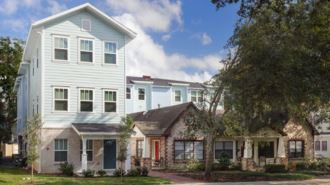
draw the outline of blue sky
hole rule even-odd
[[[200,81],[206,80],[219,69],[218,62],[225,54],[223,48],[232,33],[238,17],[236,13],[239,5],[231,5],[217,11],[213,5],[207,0],[201,1],[183,0],[179,1],[169,0],[160,0],[156,1],[148,0],[98,0],[90,1],[76,0],[74,1],[68,0],[0,0],[0,35],[19,38],[24,40],[26,39],[30,23],[40,19],[84,3],[89,2],[98,8],[117,19],[138,33],[138,38],[132,41],[130,48],[131,53],[128,53],[128,74],[133,75],[140,75],[145,74],[167,78],[179,78],[187,80]]]

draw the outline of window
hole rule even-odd
[[[259,143],[258,141],[258,153],[260,157],[263,156],[261,157],[270,158],[274,158],[274,142],[272,141],[267,141],[269,142],[264,141],[260,141]]]
[[[194,102],[202,102],[203,99],[202,95],[202,91],[191,91],[191,101]]]
[[[131,88],[126,88],[126,99],[131,99]]]
[[[60,60],[67,61],[68,59],[68,38],[64,37],[54,37],[54,59],[56,60]]]
[[[93,90],[80,90],[80,111],[83,112],[93,112]]]
[[[39,59],[38,61],[39,55],[39,49],[37,47],[37,53],[36,51],[37,55],[36,53],[37,57],[36,62],[36,66],[38,69],[39,65]]]
[[[82,19],[81,26],[82,31],[91,31],[91,21],[88,19]]]
[[[54,110],[57,111],[68,111],[68,89],[64,88],[54,88]]]
[[[109,64],[116,64],[116,55],[117,47],[116,43],[112,42],[105,42],[104,45],[104,63]]]
[[[68,146],[67,139],[55,139],[55,161],[58,162],[63,162],[67,161]]]
[[[86,149],[87,157],[87,161],[93,161],[93,140],[86,140]],[[82,151],[83,149],[82,144],[83,144],[81,139],[80,144],[80,161],[81,159],[82,155],[81,157],[83,151]]]
[[[181,102],[181,91],[179,90],[175,90],[175,101],[177,102]]]
[[[216,141],[215,144],[215,159],[220,159],[220,157],[222,154],[226,154],[229,156],[227,157],[233,158],[233,141]]]
[[[204,159],[204,145],[203,141],[175,141],[174,144],[174,150],[175,160],[187,160],[191,159],[202,160]]]
[[[139,88],[138,91],[138,100],[145,100],[145,89]]]
[[[80,61],[83,62],[88,62],[92,63],[93,61],[93,41],[91,40],[80,39]]]
[[[104,112],[116,112],[116,91],[104,91]]]
[[[315,141],[315,149],[316,151],[320,151],[320,141]]]
[[[292,140],[290,141],[289,142],[289,158],[300,158],[304,157],[304,142],[300,140]]]
[[[322,151],[327,151],[327,141],[322,141]]]
[[[136,143],[136,157],[138,158],[142,158],[143,154],[143,140],[137,140]]]

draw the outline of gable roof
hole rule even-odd
[[[167,135],[169,130],[186,111],[190,108],[197,110],[196,106],[191,102],[187,102],[189,103],[185,103],[177,105],[165,107],[157,109],[153,109],[146,112],[140,112],[129,114],[132,118],[134,122],[134,126],[137,126],[144,135],[148,136],[152,136]]]
[[[185,85],[192,88],[198,88],[202,89],[205,87],[204,84],[196,82],[192,82],[173,80],[167,79],[155,78],[147,77],[147,79],[144,75],[143,77],[127,76],[126,78],[127,84],[134,84],[137,82],[135,81],[142,82],[151,82],[153,85],[158,86],[169,86],[177,84],[177,85],[180,84]]]

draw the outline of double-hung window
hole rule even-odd
[[[174,96],[175,102],[181,102],[181,91],[179,90],[175,90],[175,98]]]
[[[315,145],[315,151],[320,151],[320,141],[315,141],[314,147]]]
[[[80,61],[83,62],[92,63],[93,61],[93,40],[84,39],[80,39]]]
[[[66,37],[55,36],[54,39],[54,60],[60,60],[67,61],[68,59],[68,38]]]
[[[226,154],[229,158],[233,158],[233,141],[216,141],[215,144],[215,159],[220,159],[221,155]]]
[[[322,141],[322,151],[327,151],[327,141]]]
[[[81,89],[80,92],[80,111],[83,112],[93,112],[93,90]]]
[[[303,158],[304,156],[304,141],[300,140],[290,140],[289,143],[289,158]]]
[[[54,111],[68,111],[68,89],[66,88],[54,88]]]
[[[68,148],[68,144],[67,139],[55,139],[55,162],[63,162],[67,161]]]
[[[141,88],[139,88],[138,91],[138,100],[145,100],[145,89]]]
[[[87,161],[93,161],[93,140],[86,140],[86,147]],[[81,156],[83,151],[82,152],[83,148],[82,145],[82,141],[81,139],[80,146],[80,158],[81,160]]]
[[[191,91],[191,101],[194,102],[200,102],[198,103],[202,102],[203,98],[202,91],[198,91],[195,90]]]
[[[116,91],[112,91],[106,90],[104,92],[104,112],[116,112],[116,102],[117,96]]]
[[[174,144],[174,150],[175,160],[191,160],[189,159],[203,160],[204,158],[204,145],[203,141],[175,141]]]
[[[117,60],[116,62],[116,56],[117,46],[115,42],[105,42],[104,45],[104,63],[107,64],[116,64]]]
[[[143,142],[145,141],[141,140],[137,140],[136,143],[136,157],[138,158],[142,158],[143,154]]]
[[[131,99],[131,88],[126,88],[126,99]]]

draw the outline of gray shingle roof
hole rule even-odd
[[[165,107],[157,109],[153,109],[146,112],[140,112],[129,114],[133,119],[134,123],[134,125],[138,127],[143,134],[149,136],[153,135],[154,136],[165,135],[169,134],[167,132],[169,128],[173,127],[172,126],[183,114],[185,112],[190,108],[192,108],[196,109],[195,105],[193,103],[189,102],[177,105]]]
[[[189,84],[189,87],[194,88],[204,88],[204,85],[201,83],[195,82],[191,82],[183,81],[173,80],[157,78],[146,78],[140,77],[128,76],[126,77],[127,83],[128,84],[134,84],[134,81],[140,81],[153,82],[153,85],[160,86],[170,86],[170,83],[178,83]]]
[[[120,125],[121,124],[109,124],[91,123],[72,123],[72,126],[80,133],[116,133],[119,131]]]

